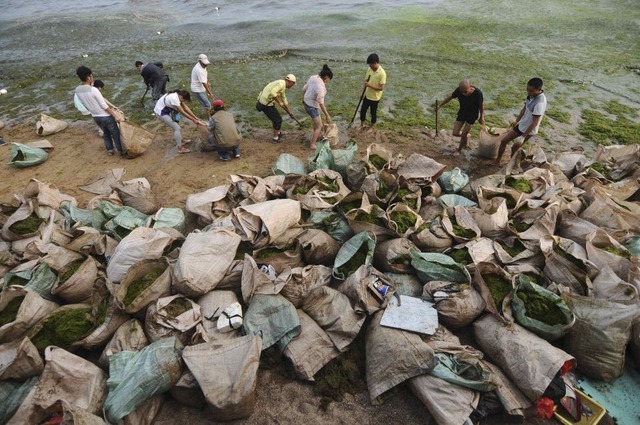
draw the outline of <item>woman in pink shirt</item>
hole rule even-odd
[[[325,117],[325,124],[331,124],[331,118],[325,107],[324,100],[326,93],[326,84],[333,78],[333,74],[329,67],[325,64],[319,74],[311,76],[303,88],[304,97],[303,99],[305,111],[310,115],[313,120],[313,128],[314,132],[310,144],[311,149],[315,149],[317,141],[320,135],[323,125],[320,115],[321,110]]]

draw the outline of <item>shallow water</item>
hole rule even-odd
[[[265,84],[290,72],[297,75],[299,83],[288,96],[299,116],[305,115],[300,105],[302,83],[327,62],[336,76],[328,87],[327,105],[331,114],[348,123],[358,100],[368,53],[377,52],[388,75],[382,108],[381,124],[392,127],[434,125],[433,102],[448,95],[462,78],[468,78],[484,91],[489,125],[503,125],[514,118],[521,106],[526,81],[535,75],[544,78],[550,109],[571,114],[569,125],[545,118],[542,133],[574,135],[584,109],[603,109],[606,102],[612,99],[637,110],[640,105],[640,89],[638,72],[640,9],[635,0],[574,2],[566,0],[541,0],[534,5],[498,0],[471,3],[460,0],[434,1],[301,1],[285,0],[257,1],[157,0],[153,1],[99,0],[87,7],[67,0],[31,2],[4,0],[0,17],[0,88],[7,88],[10,94],[0,97],[0,120],[15,122],[34,119],[36,110],[69,119],[82,119],[72,106],[72,92],[77,83],[75,68],[83,63],[107,84],[107,97],[125,109],[130,118],[142,122],[152,120],[149,98],[146,111],[138,105],[145,88],[133,65],[135,60],[163,61],[171,78],[168,89],[188,88],[190,71],[199,53],[206,53],[213,63],[208,70],[213,89],[246,124],[266,126],[264,117],[252,108],[258,93]],[[440,115],[441,125],[450,127],[457,108],[454,101]],[[193,110],[202,115],[198,105]],[[628,117],[637,122],[638,115]]]

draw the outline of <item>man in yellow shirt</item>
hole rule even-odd
[[[377,110],[380,99],[381,100],[385,84],[386,84],[386,73],[379,63],[379,56],[374,53],[368,56],[367,61],[369,68],[364,76],[366,77],[364,97],[360,113],[360,119],[361,123],[358,130],[363,130],[366,117],[367,109],[371,109],[371,129],[373,129],[377,121]]]
[[[282,141],[282,134],[280,130],[283,118],[275,106],[276,103],[289,114],[292,118],[294,118],[287,101],[285,90],[294,86],[296,82],[296,78],[293,74],[289,74],[282,80],[276,80],[266,85],[260,94],[257,101],[256,106],[257,111],[264,112],[267,117],[271,120],[273,127],[273,143],[278,143]]]

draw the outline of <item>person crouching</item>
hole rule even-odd
[[[233,115],[224,109],[224,104],[222,100],[218,99],[212,103],[212,107],[210,111],[211,117],[208,123],[209,136],[206,143],[201,148],[202,151],[217,151],[220,161],[227,161],[233,157],[240,158],[240,151],[239,144],[241,140]]]

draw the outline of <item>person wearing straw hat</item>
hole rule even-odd
[[[278,143],[282,142],[283,134],[281,131],[282,117],[275,105],[275,103],[288,113],[291,118],[295,119],[287,101],[285,90],[293,87],[296,83],[296,78],[294,74],[289,74],[283,79],[274,81],[266,85],[261,92],[257,100],[256,106],[256,110],[265,114],[272,123],[273,131],[272,143]]]
[[[479,88],[474,87],[468,79],[465,79],[460,82],[458,87],[436,107],[436,112],[446,104],[453,99],[458,99],[459,103],[459,108],[452,132],[452,136],[461,138],[457,151],[458,155],[467,145],[469,132],[477,119],[482,126],[485,122],[484,117],[484,111],[483,95]]]
[[[211,104],[209,99],[214,99],[214,95],[211,89],[211,85],[208,81],[208,77],[207,66],[211,63],[205,54],[200,54],[198,57],[198,61],[193,68],[191,74],[191,83],[190,88],[193,95],[200,103],[205,110],[207,118],[210,118],[210,114]]]

